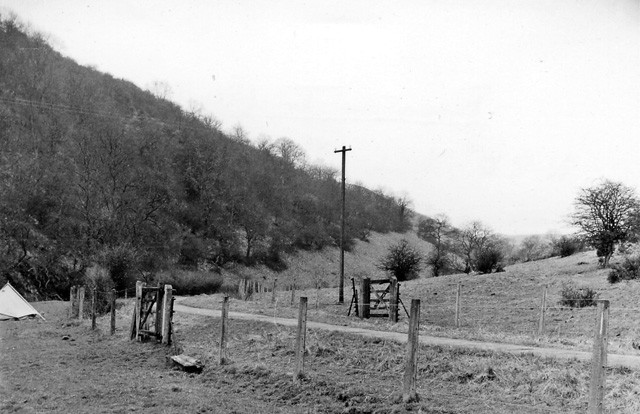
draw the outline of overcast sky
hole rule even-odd
[[[304,1],[217,0],[213,1],[70,1],[0,0],[0,7],[12,11],[38,31],[48,35],[54,48],[84,65],[88,65],[146,88],[156,81],[168,82],[173,91],[171,99],[187,108],[198,104],[221,121],[225,132],[240,124],[255,142],[262,136],[291,138],[305,149],[309,162],[340,168],[340,155],[333,152],[343,145],[353,147],[347,156],[347,181],[412,199],[414,210],[427,215],[446,213],[458,227],[476,219],[505,235],[571,231],[566,223],[578,191],[608,177],[640,190],[640,0],[526,0]]]

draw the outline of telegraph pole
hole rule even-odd
[[[341,150],[335,150],[334,153],[342,152],[342,196],[341,219],[341,226],[340,249],[340,271],[339,294],[339,298],[338,303],[344,303],[344,255],[345,233],[345,218],[346,214],[345,212],[346,208],[345,199],[345,176],[346,156],[346,152],[351,151],[351,147],[347,149],[344,145]]]

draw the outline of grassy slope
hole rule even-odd
[[[563,283],[570,282],[597,290],[601,299],[611,300],[610,327],[610,352],[629,354],[639,353],[631,344],[640,341],[640,324],[633,318],[639,308],[636,304],[640,286],[637,282],[624,282],[613,286],[606,281],[608,270],[599,268],[595,252],[584,252],[565,258],[554,258],[508,266],[505,273],[482,275],[451,275],[434,278],[428,277],[428,270],[423,270],[420,279],[401,284],[401,296],[407,308],[412,298],[422,299],[422,330],[427,333],[450,337],[558,347],[583,350],[591,350],[596,308],[569,309],[558,306]],[[279,286],[297,276],[299,284],[308,290],[296,292],[296,296],[308,296],[310,303],[310,319],[371,327],[375,329],[406,330],[406,318],[398,326],[380,320],[360,321],[345,317],[351,297],[350,277],[383,277],[382,273],[374,264],[385,254],[388,246],[404,238],[426,253],[431,245],[420,240],[413,234],[402,235],[393,233],[385,235],[373,234],[369,243],[358,242],[355,251],[346,255],[346,268],[345,305],[337,305],[337,292],[335,288],[315,290],[316,276],[333,286],[337,286],[337,273],[339,258],[337,250],[325,250],[321,252],[302,252],[288,258],[290,269],[278,275],[263,269],[252,269],[247,272],[252,278],[272,280],[277,277]],[[291,303],[291,292],[278,292],[276,305],[270,302],[271,294],[256,295],[257,302],[234,301],[232,309],[260,312],[295,317],[295,309],[287,308]],[[540,313],[540,302],[544,286],[548,288],[545,331],[541,337],[536,334]],[[462,283],[461,329],[454,327],[456,285]],[[217,308],[221,298],[215,296],[190,299],[187,303],[210,308]]]

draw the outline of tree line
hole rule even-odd
[[[225,134],[220,122],[197,107],[185,109],[166,99],[164,95],[141,89],[129,82],[78,64],[54,51],[43,36],[28,29],[14,18],[0,18],[0,216],[0,282],[9,281],[22,291],[45,296],[68,295],[68,287],[81,281],[87,268],[97,263],[104,267],[118,290],[137,276],[175,267],[213,271],[231,264],[263,264],[277,270],[287,267],[282,254],[300,249],[321,249],[338,244],[340,236],[340,184],[337,170],[307,163],[303,150],[290,138],[263,138],[254,144],[240,126]],[[347,186],[346,249],[352,248],[355,239],[366,240],[370,232],[406,231],[411,227],[407,200],[355,185]]]

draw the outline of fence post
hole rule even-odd
[[[408,338],[406,363],[404,376],[403,401],[405,402],[418,401],[418,396],[416,391],[417,373],[417,352],[419,344],[419,328],[420,306],[420,299],[412,299],[411,305]]]
[[[115,334],[116,326],[116,290],[112,288],[110,302],[111,321],[110,334],[113,335]]]
[[[77,296],[77,287],[73,285],[70,289],[70,315],[69,317],[70,319],[75,317],[75,307]]]
[[[171,313],[172,307],[171,308],[172,294],[172,286],[168,284],[164,286],[163,310],[162,323],[162,344],[166,345],[170,345],[170,337],[172,317]]]
[[[137,341],[141,341],[140,333],[140,329],[142,306],[142,299],[144,282],[140,281],[136,281],[136,292],[135,315],[135,337]]]
[[[398,281],[396,277],[392,277],[390,286],[389,297],[389,320],[394,323],[398,322],[398,304],[399,290]]]
[[[84,314],[84,308],[85,288],[83,287],[79,287],[78,292],[78,298],[79,306],[78,304],[79,310],[78,316],[82,321]]]
[[[276,295],[276,290],[277,278],[274,278],[273,283],[272,293],[271,302],[274,303],[275,303]]]
[[[457,284],[456,294],[455,315],[455,327],[458,328],[460,327],[460,320],[461,298],[461,289],[462,285],[459,281]]]
[[[96,288],[93,288],[92,293],[92,307],[91,311],[92,317],[92,330],[96,330],[96,316],[97,296],[96,298],[97,294]]]
[[[162,330],[162,320],[164,313],[163,308],[164,284],[157,283],[156,299],[155,322],[154,330],[156,335],[156,340],[161,336]]]
[[[547,287],[546,284],[543,288],[542,298],[541,301],[540,314],[538,328],[538,336],[541,336],[543,334],[545,325],[546,301],[547,293]]]
[[[228,316],[229,306],[229,297],[225,295],[223,299],[221,318],[220,344],[219,355],[219,365],[225,364],[226,360],[226,347],[227,343],[226,334],[226,329]]]
[[[300,297],[298,324],[296,343],[294,382],[298,382],[304,375],[304,357],[306,345],[306,327],[307,305],[307,297]]]
[[[361,307],[360,318],[362,319],[370,317],[370,278],[363,278],[361,288]]]
[[[290,305],[293,306],[294,304],[295,299],[296,283],[296,277],[295,272],[293,276],[293,281],[291,287],[291,300]]]
[[[588,410],[589,414],[602,414],[604,410],[605,378],[605,371],[607,364],[607,347],[608,333],[609,311],[609,300],[599,300],[597,304],[597,315],[595,329],[593,354],[590,385],[589,402]]]

